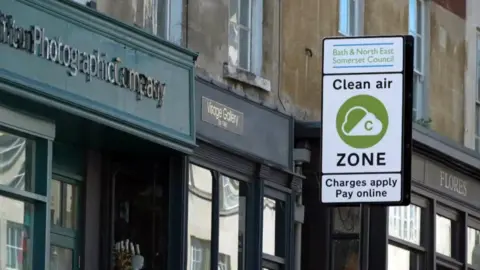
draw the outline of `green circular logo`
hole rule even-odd
[[[381,141],[387,131],[388,125],[388,113],[383,103],[376,98],[369,95],[358,95],[349,99],[343,104],[340,107],[336,117],[336,126],[337,132],[342,140],[348,145],[354,148],[361,149],[372,147]]]

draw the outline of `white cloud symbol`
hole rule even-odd
[[[383,123],[373,114],[369,112],[364,108],[360,106],[356,106],[349,109],[345,116],[344,122],[342,124],[342,131],[345,135],[350,136],[374,136],[379,135],[383,128]],[[352,112],[358,110],[362,110],[365,114],[363,118],[348,132],[345,131],[345,126],[348,121],[349,116]]]

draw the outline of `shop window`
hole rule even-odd
[[[231,270],[238,270],[245,269],[244,265],[245,261],[245,233],[247,186],[245,182],[239,181],[221,174],[219,180],[220,203],[219,224],[219,254],[224,254],[229,256],[232,260]]]
[[[476,219],[470,218],[468,222],[467,235],[467,262],[469,266],[469,269],[480,269],[480,221]]]
[[[411,204],[407,206],[394,206],[388,207],[388,232],[389,236],[388,245],[388,270],[425,270],[425,238],[427,238],[431,230],[425,226],[426,220],[427,210],[430,204],[428,200],[413,194]]]
[[[415,251],[404,248],[399,247],[393,244],[388,244],[388,266],[387,270],[425,270],[423,254]]]
[[[245,243],[246,235],[245,231],[246,221],[247,192],[248,193],[247,183],[191,163],[189,169],[189,183],[188,232],[190,244],[190,251],[188,264],[189,270],[210,270],[212,262],[220,270],[241,270],[245,269]],[[218,258],[216,262],[211,261],[213,257]],[[213,208],[215,204],[219,208]]]
[[[24,138],[0,132],[0,185],[4,185],[13,188],[31,192],[33,188],[31,173],[32,172],[31,163],[32,159],[28,158],[33,156],[33,142]]]
[[[212,216],[212,198],[213,176],[211,171],[199,166],[191,164],[189,172],[190,176],[189,181],[188,210],[188,235],[189,235],[191,250],[190,248],[189,264],[190,270],[209,270],[209,267],[211,258],[210,254],[211,246],[211,238],[212,228],[211,224]]]
[[[287,211],[286,207],[288,203],[287,195],[279,191],[267,187],[264,192],[263,203],[263,212],[262,243],[263,259],[266,264],[271,264],[270,268],[279,269],[284,269],[286,249],[285,239],[288,238],[286,227],[287,217]]]
[[[350,207],[336,207],[332,209],[332,238],[333,240],[331,248],[333,252],[332,261],[332,270],[354,270],[358,269],[359,257],[359,246],[360,220],[360,207],[356,206]]]
[[[357,270],[359,262],[359,239],[346,239],[344,240],[333,240],[333,246],[332,251],[333,249],[333,270]]]
[[[421,240],[420,236],[421,232],[421,216],[422,208],[418,206],[412,204],[408,206],[399,206],[389,207],[389,235],[396,238],[412,243],[416,245],[420,245]]]
[[[452,245],[451,247],[452,241],[451,242],[452,234],[452,220],[437,214],[436,217],[436,252],[450,257],[452,254]]]
[[[46,240],[45,234],[47,195],[46,185],[47,181],[46,176],[49,144],[47,140],[35,138],[28,135],[15,134],[12,130],[3,129],[0,133],[0,242],[3,246],[0,250],[0,269],[15,270],[33,269],[33,265],[46,263],[41,255],[45,253],[45,246]]]
[[[15,270],[28,269],[29,262],[31,254],[28,250],[28,242],[30,241],[29,232],[29,226],[23,223],[19,223],[7,220],[6,225],[6,265],[6,270]]]
[[[154,0],[132,1],[104,0],[73,0],[74,2],[91,7],[95,7],[98,11],[121,21],[143,29],[149,33],[162,37],[176,44],[180,45],[182,41],[182,31],[183,1],[179,0]]]
[[[50,205],[51,221],[51,236],[50,259],[50,270],[66,270],[75,269],[80,263],[81,254],[80,253],[80,245],[78,227],[79,215],[80,197],[79,188],[80,184],[77,180],[63,176],[55,175],[51,182],[51,201]]]

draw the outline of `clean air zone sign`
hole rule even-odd
[[[392,205],[408,204],[410,200],[411,123],[413,56],[413,39],[409,36],[386,37],[326,38],[323,43],[323,89],[322,112],[322,160],[321,197],[323,203],[338,204],[377,203]]]

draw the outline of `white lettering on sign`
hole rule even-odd
[[[464,180],[454,175],[448,173],[444,171],[440,171],[440,186],[444,187],[444,188],[452,191],[462,196],[467,196],[467,182]]]
[[[398,201],[401,197],[401,174],[359,174],[357,175],[326,175],[322,176],[322,197],[323,201],[338,203],[343,203],[347,202],[354,203],[388,201]]]
[[[372,37],[370,38],[332,38],[324,40],[323,53],[324,57],[323,68],[322,115],[322,202],[331,203],[403,202],[403,181],[402,177],[404,140],[404,123],[411,120],[404,119],[404,37]]]

